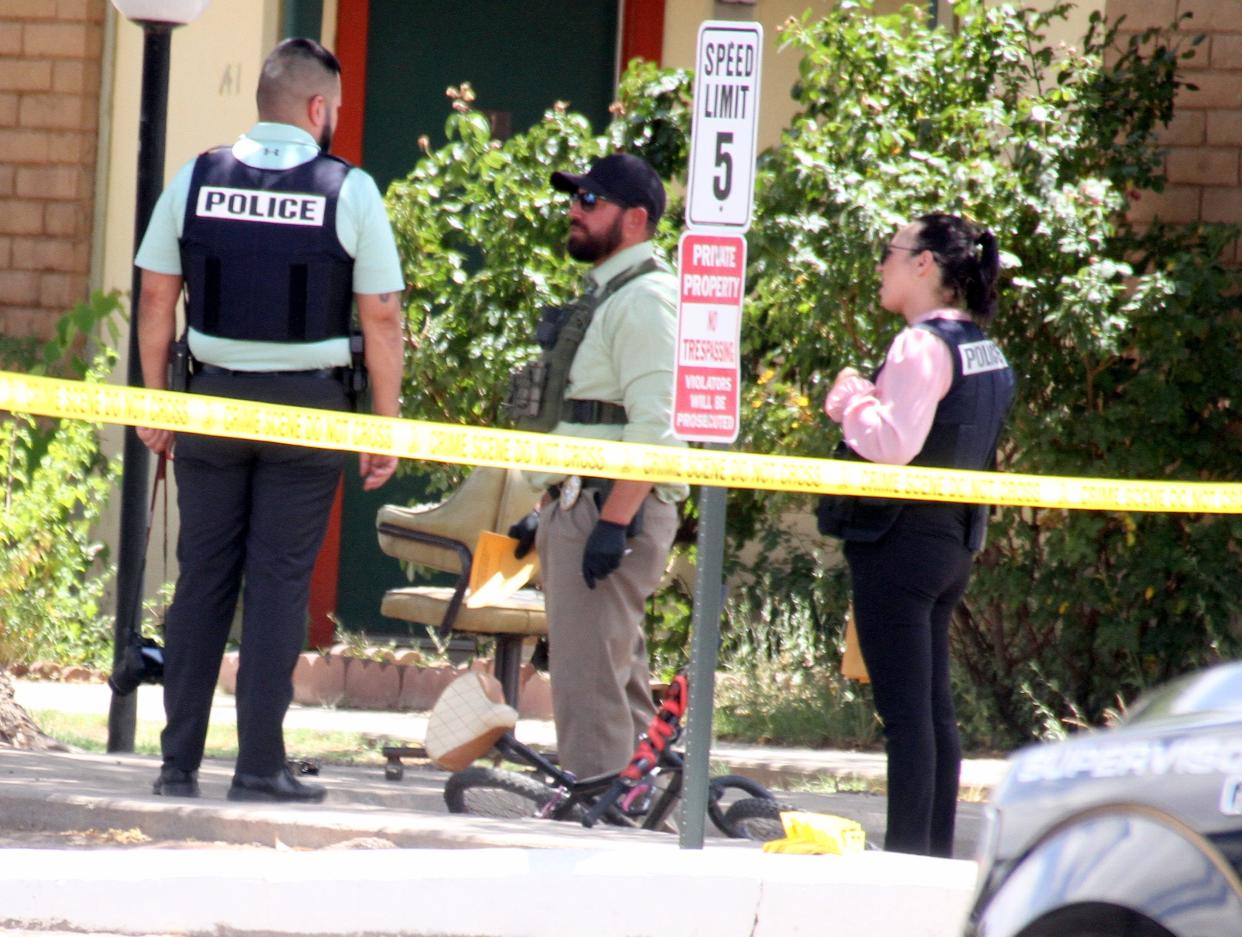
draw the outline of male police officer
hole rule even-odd
[[[339,61],[311,39],[289,39],[277,46],[264,63],[257,91],[259,122],[233,146],[210,150],[184,166],[159,200],[135,262],[143,270],[138,336],[146,386],[164,388],[178,294],[186,286],[189,347],[198,364],[190,388],[195,393],[339,410],[347,408],[351,302],[356,301],[374,412],[397,416],[402,363],[400,292],[404,286],[394,240],[377,188],[369,175],[327,154],[341,101]],[[176,437],[158,429],[137,430],[150,450],[173,457],[178,485],[180,575],[166,623],[165,700],[167,723],[161,738],[163,765],[153,791],[164,796],[198,797],[197,770],[201,761],[216,677],[242,582],[245,588],[237,696],[239,752],[229,800],[322,801],[324,788],[297,780],[287,766],[281,723],[292,697],[291,674],[304,641],[310,577],[345,458],[338,452],[189,434]],[[364,489],[379,488],[396,469],[393,456],[362,455],[359,463]]]
[[[643,626],[644,604],[661,579],[678,522],[676,504],[688,494],[686,486],[532,474],[534,484],[547,489],[538,509],[513,527],[521,556],[535,543],[540,558],[549,623],[549,662],[560,762],[580,777],[618,770],[628,762],[638,735],[654,715]],[[593,264],[584,296],[568,310],[556,336],[544,335],[544,367],[553,380],[539,388],[547,421],[540,427],[560,434],[681,446],[671,433],[672,386],[676,333],[676,278],[657,264],[650,238],[666,204],[663,186],[653,167],[634,155],[614,154],[597,161],[585,175],[553,173],[552,186],[571,195],[568,251],[574,259]],[[563,340],[580,341],[565,359]],[[564,368],[569,369],[561,389],[555,377]]]

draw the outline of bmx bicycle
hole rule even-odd
[[[659,710],[640,739],[629,764],[621,771],[580,779],[515,738],[510,731],[503,734],[493,747],[504,759],[530,767],[531,773],[474,765],[449,775],[443,793],[450,813],[512,819],[530,817],[580,822],[588,828],[601,821],[617,826],[668,832],[673,808],[682,790],[684,755],[671,747],[680,736],[680,725],[688,700],[687,676],[679,674],[665,691]],[[744,776],[731,774],[710,778],[707,811],[714,826],[727,837],[765,841],[785,836],[780,812],[794,808],[782,804],[761,784]]]

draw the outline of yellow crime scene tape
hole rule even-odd
[[[885,465],[873,463],[649,445],[437,423],[25,375],[0,371],[0,410],[89,421],[113,423],[460,464],[507,467],[645,481],[782,491],[1077,509],[1242,514],[1242,483],[1170,482],[1048,476]]]

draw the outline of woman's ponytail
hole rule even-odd
[[[998,243],[992,232],[954,215],[938,213],[923,216],[917,220],[922,224],[917,240],[917,246],[934,254],[940,268],[944,285],[960,299],[977,322],[985,324],[995,316],[998,304],[997,285],[1000,267]]]

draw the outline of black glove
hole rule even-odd
[[[585,545],[582,568],[584,579],[589,588],[594,589],[597,581],[603,579],[619,567],[626,550],[626,526],[601,519],[598,520]]]
[[[519,559],[528,554],[534,544],[539,522],[539,514],[537,510],[533,510],[509,527],[508,536],[519,541],[515,549],[514,556]]]

